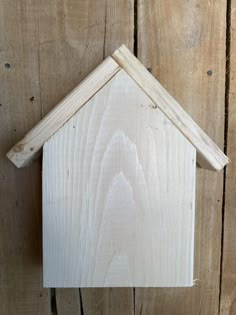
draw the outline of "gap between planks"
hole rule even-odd
[[[229,109],[229,105],[230,83],[230,74],[231,58],[230,54],[231,50],[231,8],[231,0],[227,0],[226,17],[226,47],[225,60],[226,58],[225,67],[225,109],[224,142],[224,152],[227,156],[228,142],[228,129]],[[220,273],[219,290],[219,294],[218,313],[221,314],[221,309],[222,289],[223,271],[224,237],[225,209],[226,199],[226,179],[227,169],[225,166],[223,177],[223,185],[222,208],[222,221],[221,242]]]

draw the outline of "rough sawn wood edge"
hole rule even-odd
[[[126,71],[139,86],[151,99],[157,106],[192,144],[197,149],[197,164],[203,168],[215,171],[220,171],[229,162],[228,158],[219,148],[192,119],[177,102],[161,85],[149,72],[142,64],[128,49],[124,44],[112,54],[113,58],[109,57],[99,66],[50,112],[7,153],[7,156],[18,168],[26,166],[37,156],[43,145],[53,134],[63,126],[65,122],[69,119],[94,95],[122,68]]]
[[[112,57],[133,79],[151,99],[156,105],[171,121],[179,130],[192,144],[197,149],[197,164],[202,168],[217,171],[221,171],[228,162],[229,164],[229,159],[220,149],[192,119],[177,102],[143,65],[128,49],[124,44],[120,48],[115,51]]]
[[[24,138],[11,148],[11,150],[7,153],[7,157],[19,168],[26,166],[34,159],[37,157],[45,142],[54,134],[92,97],[121,69],[115,61],[111,57],[107,57],[102,63],[75,88],[56,106],[24,136]]]

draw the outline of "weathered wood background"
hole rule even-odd
[[[98,0],[0,0],[0,223],[0,315],[47,315],[51,314],[90,315],[162,314],[167,315],[211,315],[215,314],[236,315],[236,104],[236,87],[235,83],[236,63],[236,0]],[[18,170],[6,159],[5,154],[11,146],[108,55],[123,43],[130,48],[221,148],[225,148],[232,162],[225,173],[217,174],[197,169],[197,191],[195,249],[195,272],[196,284],[193,288],[159,289],[56,289],[42,289],[41,180],[41,163],[40,158],[27,168]]]

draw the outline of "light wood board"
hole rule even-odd
[[[150,69],[160,82],[177,100],[206,133],[222,148],[224,139],[224,108],[225,86],[225,53],[226,1],[201,1],[140,0],[138,11],[138,57],[145,66]],[[218,175],[205,171],[197,170],[197,182],[195,240],[195,274],[196,284],[193,288],[185,289],[135,289],[135,314],[196,315],[217,315],[219,300],[221,243],[223,179],[223,173]]]
[[[223,244],[223,258],[222,275],[220,309],[220,315],[232,315],[236,314],[236,136],[236,81],[235,77],[236,73],[236,1],[232,0],[230,10],[231,19],[230,30],[230,38],[227,39],[230,41],[230,49],[228,58],[230,58],[229,88],[228,111],[228,127],[227,148],[227,152],[231,158],[231,162],[226,171],[226,180],[225,203],[224,223]]]
[[[0,315],[23,315],[30,314],[35,315],[48,314],[49,308],[48,290],[42,288],[42,262],[41,253],[42,249],[41,200],[41,183],[40,160],[26,170],[22,171],[17,170],[5,156],[10,147],[22,137],[41,117],[38,52],[38,6],[36,1],[0,1],[0,220],[1,224],[0,233]]]
[[[196,150],[126,73],[123,69],[108,83],[45,144],[43,150],[43,251],[44,285],[48,287],[150,287],[193,286],[193,254],[194,234]]]

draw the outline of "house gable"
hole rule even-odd
[[[110,287],[139,286],[144,287],[193,286],[194,209],[195,193],[196,150],[191,144],[129,76],[125,71],[121,70],[46,142],[43,149],[43,241],[44,285],[48,287]]]
[[[197,163],[200,167],[215,171],[219,171],[229,162],[228,158],[219,148],[191,118],[178,103],[144,67],[132,53],[123,45],[113,54],[113,58],[109,57],[99,66],[50,112],[7,153],[8,158],[18,167],[23,167],[28,165],[38,154],[46,141],[58,130],[94,95],[117,73],[123,68],[147,95],[152,101],[170,120],[186,138],[190,141],[197,151]]]

